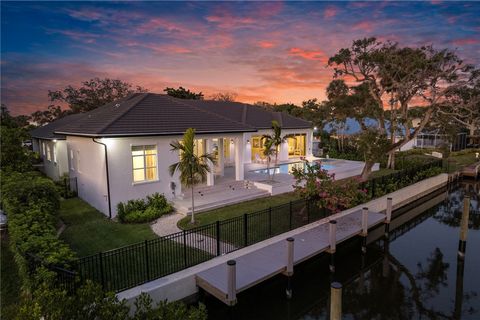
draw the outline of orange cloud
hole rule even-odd
[[[275,43],[271,41],[260,41],[256,44],[260,47],[263,48],[271,48],[276,46],[276,43]]]
[[[319,50],[304,50],[300,48],[296,47],[294,47],[289,50],[289,55],[296,56],[298,56],[304,59],[309,60],[316,60],[321,61],[325,63],[329,60],[328,59],[324,52]]]

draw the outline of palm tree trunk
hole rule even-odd
[[[271,179],[273,182],[275,174],[276,167],[277,169],[278,157],[278,149],[277,152],[275,154],[274,171],[273,169],[272,175],[272,179]]]
[[[192,209],[191,216],[191,224],[194,224],[195,223],[194,210],[194,187],[192,184],[191,189],[191,211]]]

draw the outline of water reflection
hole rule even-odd
[[[470,183],[418,205],[401,216],[401,227],[397,224],[390,234],[390,239],[383,238],[383,230],[371,232],[367,252],[363,254],[360,249],[361,243],[360,239],[355,239],[341,246],[337,252],[335,279],[343,284],[343,319],[480,319],[480,277],[476,276],[480,268],[480,224],[478,210],[480,185]],[[289,301],[285,296],[285,277],[277,277],[257,287],[240,294],[232,317],[236,319],[328,319],[329,306],[330,276],[328,268],[329,260],[328,255],[322,255],[317,258],[295,268],[295,274],[293,280],[293,298]],[[459,229],[464,194],[471,195],[471,209],[478,211],[470,215],[468,242],[465,260],[457,260]],[[227,319],[228,309],[213,298],[205,299],[211,319]]]

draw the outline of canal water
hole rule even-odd
[[[238,295],[238,304],[231,309],[209,295],[200,298],[206,304],[210,319],[328,319],[330,284],[334,280],[343,285],[343,319],[480,319],[480,184],[466,181],[449,190],[442,190],[394,213],[392,228],[388,242],[383,236],[383,226],[369,233],[369,243],[366,254],[361,253],[360,239],[353,239],[337,247],[336,272],[332,275],[329,271],[329,256],[323,254],[296,267],[293,279],[293,298],[287,299],[285,294],[286,282],[285,276],[278,276]],[[457,256],[463,198],[467,193],[471,198],[471,209],[465,259],[460,261]]]

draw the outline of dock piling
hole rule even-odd
[[[286,239],[287,241],[287,263],[286,268],[287,282],[286,295],[288,299],[292,298],[293,292],[292,293],[291,279],[293,275],[294,271],[294,238],[290,237]]]
[[[236,261],[234,260],[229,260],[227,263],[227,269],[228,267],[227,276],[228,277],[227,282],[228,287],[227,290],[227,303],[230,307],[235,305],[237,301],[236,296]]]
[[[459,258],[463,259],[465,255],[466,247],[466,243],[468,228],[469,219],[470,203],[470,197],[465,195],[464,199],[462,216],[460,226],[460,236],[458,254]]]
[[[332,282],[334,283],[331,283],[330,306],[330,320],[341,320],[342,316],[342,286],[341,284],[337,282]]]
[[[393,205],[393,199],[390,197],[388,197],[387,200],[386,216],[385,223],[385,237],[388,238],[389,234],[390,223],[391,221]]]
[[[368,213],[369,211],[367,207],[364,207],[362,210],[362,219],[361,217],[362,229],[361,234],[360,234],[362,238],[362,245],[361,247],[362,253],[366,253],[367,247],[368,224]]]
[[[332,219],[329,223],[329,240],[330,244],[329,251],[331,259],[330,258],[330,262],[329,269],[330,267],[330,272],[334,273],[335,271],[334,255],[336,250],[336,227],[337,221]]]

